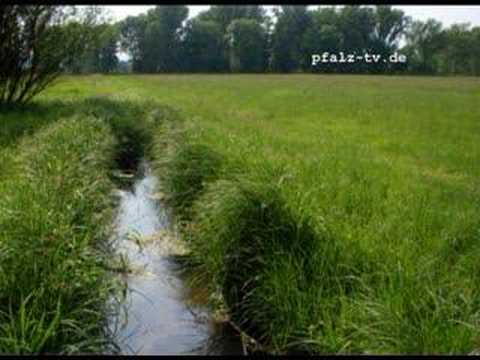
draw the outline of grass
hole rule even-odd
[[[179,108],[183,122],[171,121],[138,137],[150,136],[154,146],[144,150],[156,158],[156,170],[179,217],[187,221],[182,230],[192,249],[192,262],[211,283],[212,290],[221,294],[232,317],[273,352],[298,351],[321,353],[467,353],[480,349],[480,266],[479,180],[480,138],[479,78],[306,75],[211,75],[101,76],[66,77],[37,99],[39,104],[73,101],[94,95],[101,97],[112,94],[135,103],[140,100]],[[178,120],[178,116],[169,110],[167,116]],[[10,144],[7,151],[17,152]]]
[[[200,195],[208,183],[213,181],[217,178],[223,160],[220,154],[213,151],[207,146],[192,141],[189,132],[182,128],[183,121],[179,113],[165,121],[155,129],[156,136],[151,151],[156,161],[157,174],[161,181],[161,185],[166,194],[168,203],[176,212],[178,222],[191,220],[192,215],[190,209],[195,201]]]
[[[250,77],[178,77],[132,78],[131,83],[142,81],[146,87],[158,86],[157,96],[163,102],[161,84],[177,90],[173,97],[186,99],[186,112],[195,100],[206,105],[191,111],[188,123],[190,138],[184,141],[183,151],[162,155],[170,165],[158,171],[177,185],[182,177],[199,184],[193,203],[193,217],[185,235],[189,239],[199,270],[213,280],[213,289],[220,289],[233,318],[263,342],[270,351],[281,352],[288,350],[327,353],[467,353],[479,347],[479,291],[476,285],[480,272],[475,260],[479,252],[479,194],[475,184],[478,179],[478,168],[472,161],[479,158],[478,138],[478,109],[473,105],[479,98],[477,79],[416,79],[364,77],[257,77],[254,91]],[[207,161],[209,153],[218,153],[225,161],[207,186],[202,175],[210,172],[211,162]],[[207,154],[199,161],[200,154],[184,156],[193,145]],[[169,187],[180,198],[186,191]]]
[[[95,350],[102,346],[102,313],[110,286],[102,266],[103,256],[93,245],[105,236],[105,224],[109,218],[109,192],[113,189],[108,174],[114,143],[114,139],[106,124],[91,118],[69,118],[60,120],[29,138],[22,139],[17,155],[18,173],[1,181],[0,220],[1,233],[0,238],[0,261],[2,269],[0,279],[0,353],[40,353],[45,351],[64,352]]]
[[[107,352],[116,350],[106,326],[106,318],[111,309],[107,300],[119,290],[109,271],[114,263],[109,249],[110,225],[115,204],[112,194],[114,187],[112,172],[124,165],[132,165],[143,155],[148,144],[148,125],[153,126],[157,118],[146,103],[113,100],[108,98],[75,99],[34,104],[26,109],[13,109],[3,114],[0,141],[2,145],[3,172],[0,176],[0,210],[0,353],[15,354]]]

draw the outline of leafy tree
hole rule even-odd
[[[131,58],[132,66],[132,71],[137,72],[144,72],[145,70],[144,58],[146,46],[145,35],[145,31],[147,23],[147,16],[143,14],[136,16],[129,16],[121,22],[119,26],[120,30],[120,41],[121,49],[127,52]]]
[[[380,55],[385,58],[397,50],[400,39],[410,21],[410,17],[406,17],[402,11],[398,9],[394,9],[390,6],[377,6],[375,9],[375,26],[373,36],[373,44],[372,49],[375,53]],[[405,66],[401,64],[394,64],[381,62],[375,65],[374,71],[379,72],[383,72],[403,67]]]
[[[339,13],[338,23],[343,39],[343,49],[345,53],[351,53],[359,55],[363,55],[367,52],[373,52],[374,44],[374,36],[376,21],[374,9],[370,7],[360,6],[343,6]],[[351,72],[367,72],[372,70],[372,64],[367,64],[363,62],[345,64],[340,67],[340,71]]]
[[[470,24],[454,24],[444,32],[446,45],[444,48],[443,57],[443,69],[441,70],[451,73],[464,73],[462,74],[474,73],[474,62],[472,62],[475,45],[473,37],[469,30]]]
[[[339,15],[339,26],[344,38],[344,47],[347,52],[356,52],[361,53],[368,49],[372,46],[373,33],[374,33],[376,24],[375,13],[372,8],[363,6],[345,6],[341,8]]]
[[[477,76],[480,75],[480,27],[474,27],[471,31],[472,43],[471,56],[472,70],[472,74]]]
[[[302,68],[307,71],[311,70],[315,71],[328,72],[337,71],[337,65],[333,63],[326,63],[321,66],[311,67],[311,55],[314,54],[326,52],[333,53],[339,53],[342,49],[343,37],[338,24],[338,14],[333,7],[321,7],[311,12],[311,20],[310,25],[306,30],[302,38],[302,52],[303,56],[302,61]]]
[[[310,25],[310,17],[306,6],[282,6],[280,12],[277,8],[276,13],[277,20],[274,31],[272,35],[272,68],[277,71],[288,72],[299,70],[302,56],[301,51],[301,42],[305,32]]]
[[[105,73],[113,71],[117,68],[118,63],[118,59],[116,55],[118,38],[118,31],[117,26],[105,23],[103,24],[83,26],[83,32],[91,34],[89,43],[82,56],[77,56],[70,66],[68,67],[67,71],[75,73],[92,73],[101,72]]]
[[[249,19],[254,20],[261,24],[263,24],[266,19],[266,14],[265,9],[258,5],[217,5],[215,6],[211,6],[210,9],[199,14],[198,17],[201,20],[213,21],[219,24],[222,33],[226,34],[228,26],[235,20],[242,19]]]
[[[100,34],[100,46],[97,51],[97,65],[96,69],[102,73],[106,73],[114,71],[118,68],[119,61],[117,56],[118,28],[117,26],[110,25],[105,23],[102,27]]]
[[[150,72],[166,72],[179,70],[180,31],[183,23],[186,19],[188,15],[188,6],[180,5],[182,6],[158,6],[147,13],[147,23],[145,31],[145,46],[144,53],[146,64],[146,70]]]
[[[404,15],[403,11],[396,9],[394,9],[390,6],[377,6],[375,9],[375,16],[374,39],[380,47],[389,52],[391,52],[397,49],[399,40],[410,20],[411,19]]]
[[[437,71],[438,67],[439,52],[445,45],[445,38],[441,23],[433,19],[430,19],[425,22],[419,21],[412,22],[406,33],[407,44],[405,50],[408,54],[410,70],[414,72],[427,73],[433,73]]]
[[[207,21],[196,18],[188,21],[185,31],[182,54],[183,64],[183,69],[195,72],[204,71],[208,72],[217,71],[225,71],[227,67],[225,60],[223,49],[223,34],[220,25],[213,21]]]
[[[105,30],[110,26],[107,22],[112,21],[108,17],[107,12],[103,7],[97,6],[90,6],[83,10],[79,17],[84,19],[76,25],[83,34],[84,44],[84,51],[76,56],[74,60],[65,68],[65,71],[75,73],[88,73],[101,71],[99,65],[99,56],[101,49],[105,44],[107,40],[104,34]]]
[[[228,28],[233,21],[241,19],[247,19],[254,20],[260,24],[267,26],[266,25],[267,16],[264,8],[258,5],[217,5],[215,6],[211,6],[208,10],[201,13],[196,17],[200,20],[214,22],[218,25],[223,37],[222,48],[223,46],[223,59],[222,63],[229,64],[231,55],[228,34]]]
[[[89,41],[89,33],[83,32],[84,24],[74,20],[75,9],[70,7],[39,5],[24,6],[10,5],[0,5],[0,104],[22,104],[27,102],[53,82],[76,57],[82,54]],[[81,20],[88,22],[92,19],[88,17]]]
[[[227,30],[230,48],[230,69],[234,71],[245,72],[260,72],[265,69],[266,59],[266,36],[265,29],[256,21],[251,19],[243,18],[232,21]]]

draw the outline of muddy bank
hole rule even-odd
[[[243,354],[240,339],[234,331],[224,324],[215,321],[203,293],[188,286],[179,263],[175,260],[175,256],[184,253],[184,248],[175,236],[171,224],[169,212],[163,205],[156,192],[157,180],[152,174],[147,163],[142,162],[135,180],[131,188],[117,191],[121,201],[115,225],[114,249],[128,264],[129,271],[121,276],[126,288],[121,299],[118,314],[109,320],[111,330],[115,335],[115,340],[122,354]]]

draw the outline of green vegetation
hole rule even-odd
[[[112,214],[115,204],[112,194],[114,187],[112,171],[118,168],[128,168],[143,155],[148,142],[149,125],[153,126],[157,118],[147,104],[141,102],[117,101],[99,97],[83,100],[43,101],[25,108],[2,113],[0,125],[1,162],[0,189],[0,226],[2,230],[0,236],[0,353],[52,353],[105,352],[116,350],[105,327],[107,314],[113,310],[107,301],[116,289],[116,284],[108,270],[114,266],[108,243]]]
[[[160,126],[154,143],[153,152],[157,157],[157,166],[160,170],[158,174],[162,184],[162,188],[166,191],[169,204],[177,213],[181,217],[189,218],[189,210],[193,203],[203,190],[206,184],[216,179],[221,165],[222,159],[220,155],[210,150],[207,146],[190,141],[184,131],[179,131],[179,120],[174,120],[166,122]]]
[[[415,353],[466,353],[478,348],[479,274],[476,258],[479,254],[478,237],[479,194],[475,185],[479,177],[478,158],[478,81],[471,78],[457,79],[345,76],[171,76],[93,77],[67,79],[50,93],[110,91],[126,95],[133,93],[182,108],[186,122],[173,132],[163,129],[156,132],[155,156],[159,157],[157,173],[173,186],[167,186],[172,203],[193,204],[187,211],[191,220],[184,228],[185,237],[191,243],[194,259],[204,275],[213,280],[212,289],[221,291],[233,318],[274,351],[301,350],[316,352]]]
[[[169,75],[161,76],[100,76],[66,77],[38,97],[38,102],[22,112],[1,113],[0,192],[0,265],[0,352],[97,351],[104,343],[100,329],[105,296],[112,285],[105,277],[104,253],[95,246],[105,239],[106,222],[111,206],[107,193],[113,188],[108,169],[122,167],[120,151],[152,156],[166,196],[181,221],[183,234],[191,249],[190,263],[222,299],[233,320],[272,352],[300,351],[324,353],[468,353],[480,348],[480,270],[479,175],[479,81],[474,78],[446,78],[280,75]],[[75,107],[78,117],[57,121]],[[108,100],[112,93],[121,101]],[[94,100],[78,101],[95,94]]]
[[[85,8],[78,13],[74,7],[64,6],[33,5],[29,6],[7,5],[0,5],[0,19],[2,26],[0,46],[0,104],[3,108],[12,106],[21,107],[30,101],[47,87],[77,59],[82,57],[93,44],[100,42],[97,38],[99,32],[95,26],[97,15],[94,8]]]
[[[438,78],[342,76],[112,76],[65,77],[52,88],[48,88],[65,72],[113,72],[119,67],[116,50],[118,40],[130,57],[133,72],[295,72],[460,74],[479,75],[480,28],[458,23],[445,30],[437,20],[414,21],[390,6],[321,7],[312,11],[305,6],[283,6],[275,10],[275,22],[261,6],[213,6],[189,21],[187,6],[158,6],[141,15],[113,24],[104,19],[102,8],[88,7],[77,13],[70,7],[1,5],[0,14],[2,28],[0,51],[0,353],[51,353],[106,352],[116,349],[106,325],[111,296],[117,289],[110,270],[119,268],[108,254],[114,188],[131,176],[117,176],[119,171],[135,171],[142,157],[151,157],[166,196],[191,251],[187,261],[200,279],[206,279],[214,303],[268,352],[347,353],[468,353],[480,349],[480,236],[478,179],[480,175],[479,81],[473,78],[442,79]],[[398,51],[408,55],[408,64],[335,63],[313,69],[311,62],[312,53],[379,54],[385,58]],[[399,39],[404,35],[407,42],[399,49]]]
[[[93,118],[69,118],[59,121],[32,137],[21,141],[15,158],[16,168],[13,175],[1,180],[0,223],[2,230],[0,238],[0,319],[0,353],[37,353],[47,350],[64,352],[98,350],[104,345],[101,337],[103,320],[102,310],[106,305],[107,294],[110,286],[102,266],[103,256],[93,245],[106,237],[105,226],[109,218],[109,193],[113,188],[108,176],[114,140],[106,124]]]
[[[257,5],[215,5],[187,20],[188,7],[184,5],[174,6],[158,6],[139,16],[131,16],[114,24],[120,31],[116,34],[131,58],[131,71],[143,73],[185,72],[273,72],[374,73],[449,74],[480,75],[480,28],[463,22],[444,27],[441,22],[431,18],[426,21],[415,20],[405,15],[402,10],[388,6],[325,6],[314,8],[303,5],[286,5],[273,8],[273,15],[269,14],[264,7]],[[360,55],[368,54],[381,56],[382,60],[397,52],[406,56],[409,61],[402,63],[356,61],[352,63],[337,62],[323,63],[312,66],[312,55],[326,52],[338,58],[340,53]],[[402,37],[407,41],[401,44]]]
[[[0,106],[23,106],[52,84],[61,74],[130,72],[145,73],[215,72],[220,73],[306,73],[419,74],[457,74],[478,76],[480,72],[480,26],[473,27],[468,23],[456,23],[445,29],[438,20],[415,21],[401,10],[388,6],[326,6],[313,9],[303,5],[274,7],[272,16],[261,5],[215,5],[188,20],[188,5],[157,6],[144,13],[115,22],[107,16],[106,7],[96,6],[79,7],[34,5],[23,7],[3,4],[0,8],[0,19],[4,28],[0,44]],[[120,61],[116,54],[118,45],[130,60]]]

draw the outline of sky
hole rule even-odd
[[[440,21],[447,27],[455,23],[463,23],[468,22],[475,26],[480,26],[480,5],[464,6],[426,6],[406,5],[392,7],[402,9],[407,16],[411,16],[415,20],[425,20],[429,18],[433,18]],[[154,6],[134,5],[131,6],[121,5],[109,6],[105,6],[109,11],[114,20],[120,20],[130,15],[137,15],[145,12]],[[189,18],[194,17],[200,12],[209,8],[209,5],[189,5]],[[271,10],[274,7],[270,5],[264,7]],[[315,7],[313,4],[311,7]]]

